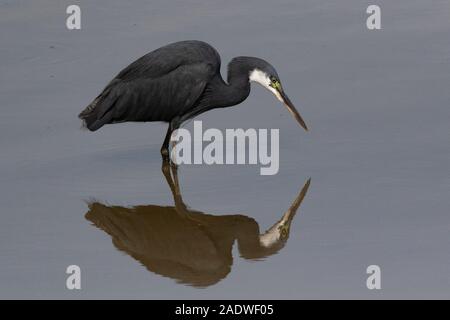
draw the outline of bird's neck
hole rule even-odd
[[[218,106],[223,107],[232,106],[240,103],[245,100],[248,96],[250,92],[250,84],[249,75],[251,70],[251,66],[245,63],[241,59],[235,58],[229,63],[228,68],[227,83],[220,81],[220,90],[217,90],[220,96],[218,100],[220,102]]]
[[[221,89],[221,96],[222,106],[224,107],[228,106],[232,106],[240,103],[246,99],[249,95],[250,91],[250,85],[248,77],[241,77],[228,79],[228,83],[226,84],[224,83]]]

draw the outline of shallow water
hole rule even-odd
[[[0,298],[432,298],[449,298],[450,162],[449,131],[450,109],[450,5],[448,1],[432,1],[432,5],[419,1],[377,1],[382,9],[382,31],[368,31],[365,26],[365,10],[369,3],[357,1],[245,1],[201,3],[197,1],[136,1],[132,6],[120,1],[101,1],[82,3],[82,31],[68,31],[64,25],[66,4],[43,0],[28,2],[0,0],[0,82],[0,149]],[[276,66],[284,87],[312,130],[306,134],[269,93],[254,85],[250,97],[238,107],[209,112],[199,117],[207,128],[280,128],[280,172],[274,176],[259,176],[259,166],[226,165],[222,166],[179,166],[178,173],[181,200],[174,197],[161,168],[159,148],[167,128],[161,124],[128,124],[108,126],[94,134],[81,129],[76,116],[120,69],[139,56],[166,43],[186,39],[198,39],[212,43],[222,55],[224,75],[227,62],[235,55],[253,55],[265,58]],[[269,252],[247,245],[257,233],[269,229],[289,209],[309,177],[312,181],[279,249]],[[82,271],[82,290],[69,291],[65,287],[67,265],[78,264]],[[382,290],[366,289],[366,266],[378,264],[382,271]]]

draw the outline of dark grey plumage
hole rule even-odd
[[[220,57],[217,51],[207,43],[199,41],[183,41],[167,45],[145,55],[134,62],[124,69],[109,83],[98,97],[78,115],[90,131],[95,131],[106,124],[131,121],[136,122],[162,121],[170,123],[163,146],[162,151],[167,151],[167,147],[172,131],[176,129],[186,120],[211,109],[226,107],[238,104],[248,97],[250,90],[249,75],[252,70],[257,69],[261,70],[275,79],[279,79],[276,71],[271,65],[262,59],[251,57],[238,57],[233,59],[228,66],[228,73],[227,84],[220,75]]]
[[[172,44],[158,49],[149,53],[132,63],[118,74],[106,87],[100,95],[80,114],[80,118],[84,120],[88,129],[95,131],[105,124],[117,122],[134,121],[162,121],[169,122],[176,116],[183,113],[193,106],[203,92],[206,85],[220,67],[220,57],[214,49],[205,43],[194,41],[187,41]]]

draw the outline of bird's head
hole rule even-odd
[[[308,129],[304,121],[285,92],[284,91],[280,81],[280,78],[277,73],[274,67],[267,62],[261,59],[257,58],[252,58],[252,66],[249,72],[249,81],[258,83],[270,91],[275,95],[277,99],[283,103],[292,115],[303,128],[307,131]]]

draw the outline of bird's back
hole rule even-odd
[[[203,92],[210,79],[220,72],[220,57],[217,51],[206,42],[192,40],[178,42],[167,45],[153,51],[136,60],[120,72],[106,87],[102,92],[79,116],[90,130],[94,131],[108,123],[131,121],[169,121],[174,117],[181,114],[194,107],[196,102]]]
[[[209,44],[201,41],[193,40],[189,40],[172,43],[159,48],[143,56],[132,63],[120,72],[115,78],[127,81],[139,78],[150,78],[154,79],[165,75],[174,70],[178,67],[184,65],[189,65],[199,63],[208,63],[216,70],[220,69],[220,57],[217,51]]]

